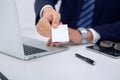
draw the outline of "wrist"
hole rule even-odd
[[[92,33],[92,39],[93,37],[92,43],[96,43],[100,38],[100,34],[93,29],[91,28],[87,29]]]
[[[85,44],[87,43],[87,30],[84,28],[80,28],[78,29],[82,37],[82,39],[80,43]]]
[[[45,7],[44,5],[40,11],[40,14],[39,14],[41,18],[43,15],[43,11],[46,7],[50,7],[54,8],[50,5],[45,5]]]
[[[93,38],[93,36],[92,32],[84,28],[80,28],[78,29],[82,37],[82,41],[79,43],[85,44],[91,42],[92,42]]]
[[[42,17],[51,12],[54,11],[53,7],[49,6],[47,7],[45,7],[42,13]]]
[[[88,42],[92,42],[93,40],[93,35],[91,31],[87,30],[87,40]]]

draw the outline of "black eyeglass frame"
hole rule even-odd
[[[114,48],[116,50],[120,51],[120,43],[115,43],[115,42],[104,40],[106,41],[101,41],[100,43],[100,47],[110,48]]]

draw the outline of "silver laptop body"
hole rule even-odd
[[[47,55],[54,53],[55,53],[69,49],[65,47],[50,47],[46,46],[44,42],[39,41],[30,39],[25,40],[25,44],[22,40],[20,32],[20,27],[17,11],[16,4],[14,0],[0,0],[0,53],[2,53],[18,58],[23,60],[27,60],[42,56]],[[31,50],[32,49],[33,49],[34,54],[28,54],[30,53],[25,54],[25,47],[27,47],[29,50],[29,45]],[[26,45],[24,46],[22,45]]]

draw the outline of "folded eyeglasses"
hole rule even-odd
[[[116,50],[120,51],[120,43],[116,43],[111,41],[101,41],[100,44],[101,47],[110,48],[114,48]]]

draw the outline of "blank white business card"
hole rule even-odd
[[[65,25],[59,25],[58,28],[52,28],[52,42],[68,42],[69,41],[68,28],[67,24]]]

